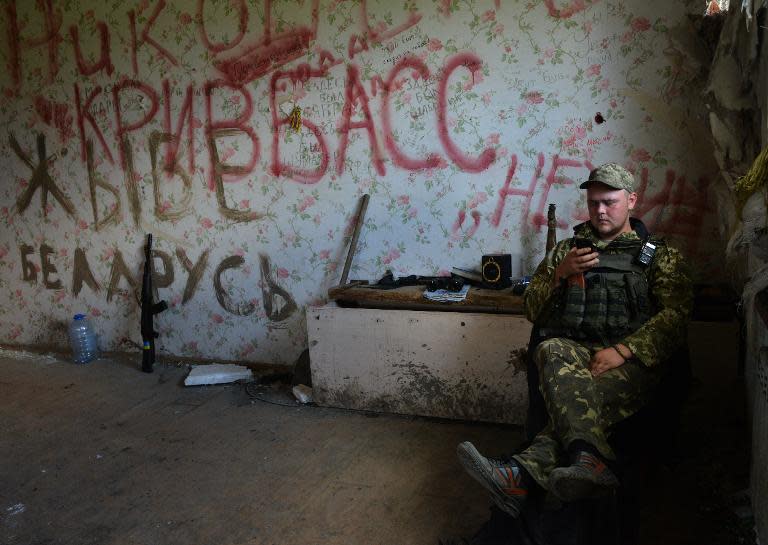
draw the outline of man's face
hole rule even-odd
[[[629,193],[624,190],[617,190],[600,183],[591,183],[587,189],[587,200],[590,222],[603,240],[612,240],[621,233],[630,231],[629,214],[634,207],[637,197],[637,193]]]

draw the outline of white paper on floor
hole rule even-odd
[[[253,373],[249,368],[234,364],[209,364],[194,366],[185,380],[185,386],[229,383],[239,380],[253,380]]]
[[[302,384],[300,384],[293,387],[292,390],[293,394],[300,403],[305,404],[313,402],[312,392],[312,388]]]

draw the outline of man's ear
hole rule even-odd
[[[628,207],[629,211],[633,211],[634,208],[636,204],[638,197],[637,193],[635,192],[630,192],[628,196]]]

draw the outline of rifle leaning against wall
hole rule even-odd
[[[153,265],[151,250],[152,244],[152,235],[148,233],[145,248],[145,263],[142,280],[141,305],[141,333],[143,342],[142,361],[142,371],[149,373],[153,372],[153,367],[155,360],[155,339],[160,335],[154,329],[153,320],[153,316],[169,308],[165,300],[154,304],[154,293],[152,285]]]

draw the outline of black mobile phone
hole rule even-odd
[[[590,240],[583,238],[574,238],[576,248],[581,249],[586,248],[590,248],[593,252],[598,250]]]

